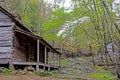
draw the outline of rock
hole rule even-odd
[[[29,70],[28,74],[34,74],[34,72],[30,71]]]
[[[22,74],[27,74],[27,72],[23,70],[19,72]]]
[[[26,71],[24,72],[30,71],[35,72],[35,70],[32,66],[28,66],[26,67],[25,67],[23,71]]]
[[[39,69],[39,72],[44,72],[44,70],[43,69]]]
[[[17,74],[17,70],[13,71],[12,70],[11,74]]]
[[[10,73],[17,75],[18,74],[22,74],[22,70],[20,69],[13,71]]]
[[[0,73],[4,72],[4,71],[8,70],[8,69],[4,67],[0,67]]]
[[[2,67],[0,67],[0,72],[1,74],[4,70],[4,68]]]

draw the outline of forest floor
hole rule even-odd
[[[98,66],[93,67],[92,58],[90,57],[83,57],[79,58],[70,58],[62,59],[61,62],[61,67],[62,65],[60,72],[59,72],[55,75],[63,78],[66,78],[76,80],[115,80],[116,78],[116,77],[113,73],[112,75],[113,68],[112,71],[110,69],[106,69],[102,67]],[[96,63],[98,63],[97,60]]]
[[[9,74],[9,70],[3,73],[0,73],[0,80],[115,80],[116,76],[112,74],[110,70],[105,70],[104,68],[96,66],[97,67],[93,67],[92,62],[92,61],[91,57],[82,57],[80,58],[65,58],[61,60],[61,67],[60,71],[56,70],[49,72],[44,72],[37,74],[16,74],[18,75],[14,74]]]

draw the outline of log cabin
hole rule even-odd
[[[52,68],[58,68],[60,65],[60,61],[59,63],[61,53],[53,48],[52,46],[45,41],[42,37],[34,35],[31,31],[30,31],[23,25],[9,12],[2,7],[0,7],[0,66],[7,65],[10,69],[14,69],[19,66],[34,66],[37,72],[40,68],[43,68],[44,70],[48,69],[49,70]]]

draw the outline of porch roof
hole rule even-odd
[[[17,32],[25,35],[30,37],[31,38],[37,41],[38,39],[40,42],[41,43],[53,52],[58,54],[61,55],[61,53],[55,49],[47,42],[41,37],[33,34],[33,33],[25,31],[21,29],[14,29],[14,32]]]

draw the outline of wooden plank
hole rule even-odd
[[[39,53],[40,55],[40,49],[39,51],[40,48],[39,43],[40,45],[39,40],[38,38],[37,43],[37,62],[39,62],[39,55],[40,57]],[[40,65],[36,64],[36,72],[39,72],[39,66]]]
[[[58,65],[59,68],[61,64],[60,62],[61,56],[62,55],[57,55],[59,56],[58,62],[59,60]]]
[[[49,64],[51,64],[51,57],[52,59],[51,55],[51,51],[50,49],[49,56]]]
[[[12,21],[7,18],[0,18],[0,21],[5,21],[7,20]]]
[[[40,52],[39,54],[40,51],[39,50],[40,48],[39,43],[40,45],[39,40],[37,40],[37,62],[39,62],[39,56]]]
[[[0,59],[0,64],[7,64],[8,63],[10,59]]]
[[[0,53],[11,52],[12,51],[11,47],[0,47]]]
[[[54,68],[57,69],[59,67],[57,66],[53,66],[46,64],[42,63],[38,62],[40,63],[34,62],[13,62],[14,65],[31,65],[32,66],[37,65],[50,68]]]
[[[0,37],[0,41],[3,40],[1,41],[6,40],[12,40],[12,37],[8,35],[9,36]]]
[[[8,34],[12,34],[12,31],[1,31],[0,33],[1,35]]]
[[[11,41],[7,40],[2,40],[4,41],[0,40],[0,43],[13,43]]]
[[[9,20],[9,17],[2,12],[0,10],[0,18],[8,18]]]
[[[2,39],[7,38],[7,39],[12,38],[12,35],[10,34],[0,34],[0,38]]]
[[[0,59],[9,59],[10,58],[12,54],[10,53],[0,53]]]
[[[11,47],[12,43],[13,45],[12,40],[6,40],[2,39],[4,40],[0,40],[0,47]]]
[[[0,32],[3,31],[12,31],[12,26],[6,26],[8,27],[0,26]]]
[[[42,63],[38,62],[40,63],[34,62],[13,62],[14,65],[33,65],[46,66],[50,66],[50,65]]]
[[[11,26],[15,24],[11,22],[7,19],[3,20],[0,20],[0,26],[6,27],[7,26]]]
[[[10,40],[0,40],[1,44],[3,42],[13,42]]]
[[[2,39],[3,38],[8,38],[6,39],[12,38],[12,34],[8,33],[10,34],[0,34],[0,38]]]
[[[5,43],[0,42],[0,47],[9,47],[13,44],[11,43],[7,43],[3,42]]]
[[[45,46],[45,59],[44,57],[45,61],[44,59],[46,65],[47,61],[47,48]]]

